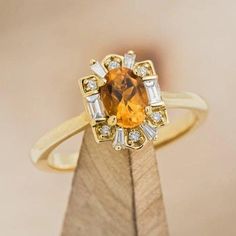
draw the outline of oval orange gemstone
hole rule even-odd
[[[139,125],[144,121],[145,117],[145,108],[148,104],[147,94],[143,83],[142,79],[133,73],[131,69],[121,67],[116,69],[110,70],[105,77],[107,81],[105,85],[100,89],[101,94],[101,98],[105,107],[106,111],[109,116],[115,115],[117,118],[117,123],[120,127],[129,128],[133,128]]]

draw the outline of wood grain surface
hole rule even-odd
[[[77,168],[73,179],[72,188],[61,236],[108,236],[112,235],[119,236],[153,236],[167,236],[168,234],[165,212],[155,154],[152,144],[148,145],[140,151],[130,151],[126,150],[120,151],[116,151],[112,148],[110,143],[103,143],[99,145],[95,143],[91,130],[90,128],[85,132]]]

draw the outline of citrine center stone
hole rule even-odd
[[[144,121],[145,117],[145,108],[148,104],[148,100],[146,91],[142,80],[139,76],[135,75],[131,69],[121,67],[119,68],[113,69],[108,72],[105,77],[107,81],[105,85],[100,90],[101,94],[101,98],[106,110],[107,114],[111,117],[113,115],[117,117],[117,123],[120,127],[129,128],[133,128],[139,125]]]

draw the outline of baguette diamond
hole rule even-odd
[[[124,148],[125,146],[125,137],[123,128],[119,128],[119,126],[116,130],[115,137],[113,142],[113,146],[116,150],[120,150]]]
[[[127,68],[132,69],[134,65],[135,61],[135,58],[136,56],[137,55],[128,53],[124,55],[124,59],[123,66]]]
[[[106,72],[102,65],[97,61],[94,61],[90,66],[91,70],[100,77],[104,78],[106,74]]]
[[[149,103],[149,105],[154,105],[159,103],[163,100],[161,100],[160,88],[158,83],[156,79],[150,79],[152,80],[148,80],[144,81],[144,84],[147,92]]]
[[[105,117],[104,109],[100,99],[100,95],[99,94],[96,94],[86,97],[87,102],[88,106],[88,109],[92,119],[96,120],[100,120],[100,119]]]
[[[141,125],[141,127],[145,134],[149,141],[150,140],[154,140],[156,138],[157,134],[157,128],[152,126],[149,124],[145,122]]]

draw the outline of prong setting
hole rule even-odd
[[[147,76],[156,75],[155,70],[153,64],[150,60],[146,60],[148,61],[139,62],[135,63],[134,67],[133,69],[134,73],[143,78]]]
[[[133,131],[129,132],[129,140],[132,142],[137,143],[140,139],[141,135],[139,131],[135,130],[131,130]]]
[[[147,115],[151,115],[152,113],[152,107],[150,106],[146,106],[145,109],[145,111]]]
[[[137,69],[137,75],[141,77],[144,77],[149,74],[149,73],[148,69],[144,66],[139,66]]]
[[[85,96],[90,96],[90,95],[98,93],[99,85],[99,78],[94,75],[92,75],[90,76],[84,77],[79,80],[79,84],[81,89],[82,94]]]
[[[115,127],[109,126],[110,125],[105,122],[107,121],[102,121],[95,123],[92,127],[92,128],[96,142],[98,142],[111,141],[113,139],[115,131]]]
[[[159,122],[162,120],[162,116],[160,112],[153,112],[150,117],[151,117],[151,118],[153,121],[158,123]]]
[[[111,133],[111,127],[107,125],[102,125],[104,126],[101,126],[100,130],[99,130],[102,136],[105,137],[109,137]]]
[[[93,91],[98,89],[97,82],[94,80],[86,80],[85,83],[86,87],[86,91]]]
[[[122,65],[119,64],[121,63],[116,60],[114,60],[110,61],[110,63],[108,65],[108,69],[110,70],[118,68]]]
[[[114,116],[110,116],[107,121],[110,126],[115,126],[117,124],[117,120],[116,116],[112,115]]]

